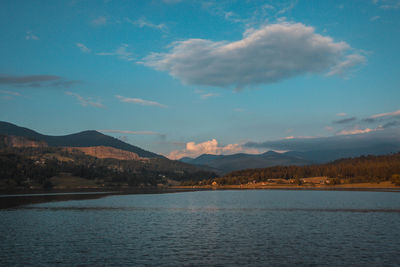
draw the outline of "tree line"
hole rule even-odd
[[[249,169],[232,172],[219,178],[210,179],[206,179],[200,182],[186,182],[185,185],[212,184],[214,181],[221,185],[228,184],[238,185],[253,182],[265,182],[269,179],[279,178],[288,179],[298,179],[312,177],[326,177],[331,178],[332,183],[335,184],[343,182],[348,183],[371,182],[378,182],[390,180],[400,185],[400,153],[390,154],[391,155],[377,156],[370,155],[353,158],[348,158],[335,161],[325,164],[298,166],[276,166],[267,168]]]
[[[180,181],[187,179],[198,181],[199,180],[215,177],[214,173],[195,168],[189,165],[161,158],[144,161],[108,159],[101,159],[86,155],[80,151],[68,152],[61,148],[53,147],[31,148],[4,148],[0,150],[0,180],[19,186],[24,186],[27,180],[46,187],[51,187],[49,179],[62,173],[68,173],[75,176],[92,180],[101,180],[107,185],[111,186],[121,184],[127,184],[134,187],[139,186],[153,186],[167,183],[169,179]]]

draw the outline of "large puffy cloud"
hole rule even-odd
[[[203,154],[226,155],[238,153],[244,152],[242,153],[256,154],[260,153],[258,149],[245,147],[239,144],[229,144],[225,146],[219,146],[218,142],[216,139],[214,139],[200,143],[190,142],[186,143],[185,149],[173,151],[168,155],[168,158],[173,159],[179,159],[183,157],[197,157]]]
[[[218,42],[202,39],[190,39],[173,43],[169,52],[165,53],[152,53],[144,59],[144,64],[160,71],[164,71],[188,84],[243,88],[250,85],[271,83],[303,74],[325,72],[329,75],[342,74],[348,69],[365,61],[364,56],[357,54],[349,54],[351,47],[345,42],[336,42],[330,37],[315,33],[314,28],[300,23],[290,23],[284,22],[280,23],[267,25],[257,30],[251,28],[245,32],[242,40],[231,42]]]

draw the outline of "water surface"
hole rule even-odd
[[[164,194],[122,195],[109,196],[97,199],[64,201],[29,205],[14,209],[0,210],[0,255],[2,265],[56,265],[71,266],[83,264],[100,266],[111,265],[248,265],[256,266],[275,265],[395,265],[400,263],[400,193],[385,192],[251,190],[241,191],[206,191]]]

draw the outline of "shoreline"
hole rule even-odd
[[[261,189],[275,190],[325,190],[329,191],[330,190],[335,191],[340,190],[353,191],[381,191],[400,192],[400,186],[395,185],[389,181],[377,183],[362,183],[346,184],[332,185],[310,184],[301,185],[287,184],[273,184],[257,183],[253,184],[233,185],[213,185],[191,186],[176,186],[173,188],[187,189],[192,188],[192,189],[225,190],[229,189],[238,190]]]

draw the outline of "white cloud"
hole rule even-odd
[[[96,18],[91,21],[91,24],[97,26],[101,26],[106,24],[107,22],[107,18],[103,16],[100,16]]]
[[[358,54],[352,54],[347,56],[346,56],[345,60],[334,66],[327,74],[328,76],[339,75],[345,75],[348,71],[348,70],[353,68],[358,65],[363,64],[366,62],[366,58],[362,55]]]
[[[149,21],[144,18],[139,19],[135,21],[130,20],[132,19],[126,18],[125,19],[126,21],[132,24],[141,28],[146,27],[147,27],[163,31],[165,31],[167,30],[167,26],[166,25],[162,23],[158,24],[155,24]]]
[[[341,112],[343,113],[337,113],[336,116],[347,116],[347,113]]]
[[[261,152],[257,149],[253,148],[247,148],[240,144],[229,144],[225,146],[220,146],[215,138],[211,140],[196,144],[195,142],[190,142],[186,143],[185,149],[170,152],[167,157],[171,159],[179,159],[183,157],[197,157],[203,154],[226,155],[241,153],[258,154]]]
[[[85,106],[83,107],[90,106],[99,108],[103,108],[105,107],[102,103],[98,101],[96,102],[92,100],[93,99],[89,97],[89,98],[82,97],[82,96],[76,93],[70,92],[65,92],[65,94],[75,97],[77,99],[81,106]]]
[[[133,61],[134,59],[131,52],[127,51],[128,46],[127,44],[123,44],[111,52],[101,52],[96,54],[96,55],[103,56],[115,56],[119,58],[120,59],[128,61]]]
[[[400,116],[400,110],[395,111],[391,112],[376,114],[371,116],[370,118],[373,119],[385,117],[392,116]]]
[[[167,108],[167,106],[154,101],[145,100],[140,98],[131,98],[125,97],[118,95],[114,96],[119,99],[122,102],[129,103],[133,103],[142,105],[147,106],[153,106],[163,108]]]
[[[39,40],[39,37],[36,35],[31,32],[33,31],[27,31],[26,34],[25,39],[28,40]]]
[[[332,38],[315,33],[314,28],[300,23],[292,23],[282,22],[275,24],[270,24],[258,29],[249,29],[245,31],[242,40],[231,42],[222,41],[218,42],[202,39],[190,39],[173,43],[169,52],[165,53],[152,53],[144,59],[144,64],[160,71],[164,71],[188,84],[194,84],[225,87],[233,86],[238,89],[255,84],[267,84],[276,82],[296,76],[308,73],[319,73],[330,70],[330,75],[341,74],[347,69],[365,61],[364,57],[356,54],[346,55],[351,48],[346,42],[334,42]]]
[[[80,50],[81,52],[86,53],[90,53],[91,51],[92,50],[88,48],[88,47],[81,43],[76,43],[76,45]]]
[[[383,130],[385,129],[381,126],[376,127],[371,129],[372,128],[359,129],[357,125],[355,128],[348,130],[343,130],[335,134],[338,135],[348,135],[363,134],[378,131]]]

